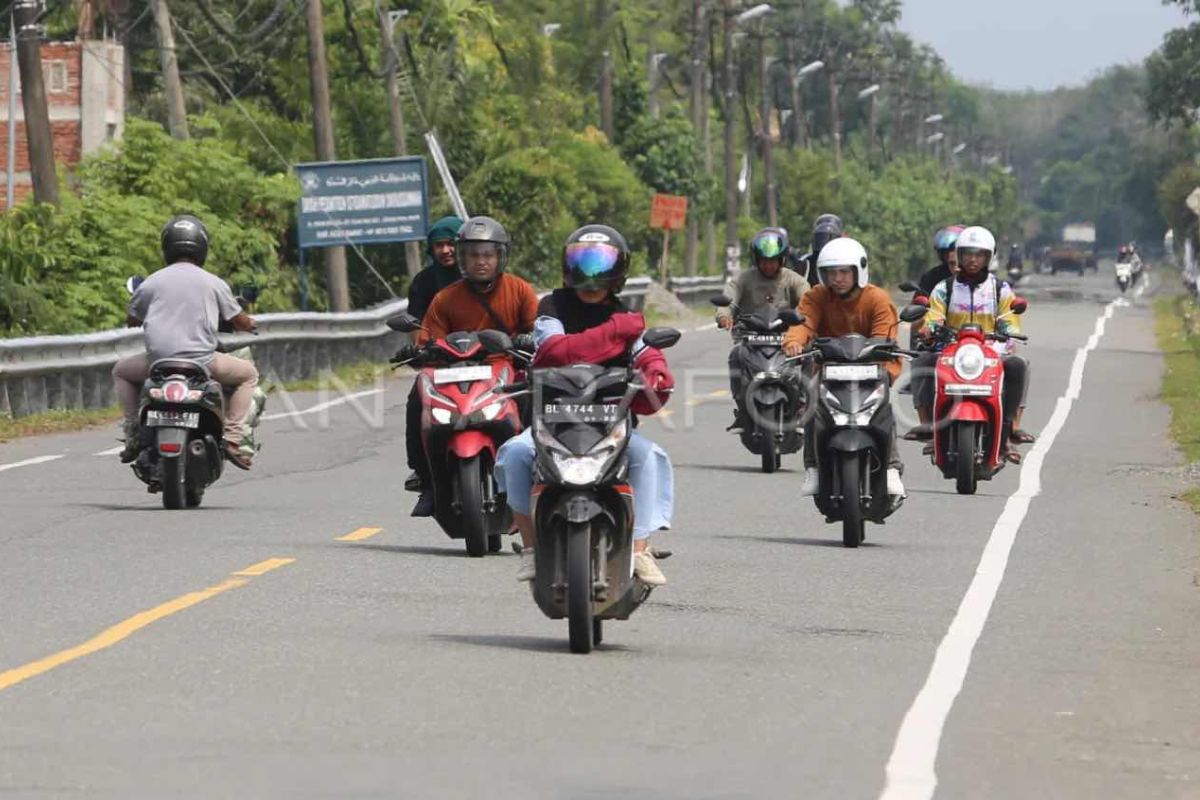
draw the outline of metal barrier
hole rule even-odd
[[[0,339],[0,414],[16,417],[58,409],[90,409],[110,407],[117,402],[110,370],[119,359],[144,351],[141,329],[121,329],[78,335]],[[258,334],[224,334],[220,337],[224,350],[251,346],[260,374],[275,382],[309,378],[348,364],[369,362],[384,363],[406,339],[405,335],[391,331],[386,325],[387,319],[407,309],[407,300],[397,300],[363,311],[343,313],[283,313],[256,315]],[[635,278],[628,281],[622,296],[635,311],[643,309],[650,278]]]
[[[720,293],[725,286],[727,280],[721,276],[701,276],[697,277],[682,277],[669,279],[669,288],[681,301],[689,305],[706,306],[709,298]]]

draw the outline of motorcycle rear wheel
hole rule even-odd
[[[164,508],[170,510],[177,510],[187,507],[186,475],[186,461],[184,455],[170,458],[162,458],[160,462],[162,474],[162,499]]]
[[[596,640],[596,630],[593,601],[592,531],[590,523],[567,523],[567,605],[570,648],[572,652],[584,654],[591,652]]]
[[[843,539],[844,548],[857,548],[865,539],[865,525],[861,497],[861,473],[862,459],[858,453],[843,453],[840,464],[841,476]]]
[[[974,423],[961,422],[956,425],[956,448],[957,452],[956,471],[956,489],[959,494],[974,495],[977,489],[976,456],[976,427]]]
[[[486,475],[479,455],[458,462],[458,472],[460,511],[465,537],[466,551],[470,557],[483,557],[489,551],[487,516],[484,510],[483,495],[483,479],[490,479],[490,475]]]

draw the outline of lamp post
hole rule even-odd
[[[802,134],[803,128],[803,115],[801,109],[801,95],[799,90],[800,84],[806,77],[822,69],[825,65],[823,61],[817,60],[805,65],[796,70],[791,82],[793,113],[793,121],[795,134],[794,138],[796,142],[800,142],[804,138]],[[807,147],[808,143],[806,141],[802,143]]]
[[[926,126],[938,124],[944,120],[944,115],[940,113],[934,113],[926,116],[922,121],[919,132],[918,143],[918,147],[923,151],[922,143],[929,143],[925,130]]]
[[[874,84],[858,92],[857,96],[859,100],[870,99],[868,122],[868,153],[872,153],[875,148],[875,139],[878,120],[878,97],[881,87],[879,84]]]
[[[648,65],[648,109],[652,118],[658,118],[660,113],[660,106],[658,97],[659,79],[659,65],[669,54],[660,52],[650,54]]]

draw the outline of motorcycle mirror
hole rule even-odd
[[[898,287],[901,291],[908,292],[916,292],[920,290],[920,287],[915,283],[911,281],[906,281],[902,283]]]
[[[927,309],[924,305],[916,304],[911,304],[904,307],[899,314],[900,319],[905,322],[912,323],[922,320],[926,315]]]
[[[712,305],[719,307],[728,307],[732,305],[732,299],[724,295],[718,295],[710,298],[709,301]]]
[[[1012,304],[1012,309],[1013,313],[1020,315],[1025,313],[1028,307],[1028,301],[1022,297],[1016,297]]]
[[[392,330],[400,332],[410,333],[421,328],[420,321],[415,317],[407,312],[401,312],[401,313],[388,319],[387,326]]]
[[[919,294],[912,299],[912,304],[928,308],[929,304],[929,298],[927,295]]]
[[[240,288],[239,296],[247,305],[252,304],[257,300],[262,290],[256,285],[250,284]]]
[[[144,281],[146,279],[141,276],[130,276],[125,283],[125,287],[130,295],[133,295]]]
[[[491,354],[499,354],[507,352],[513,348],[513,343],[510,337],[506,333],[495,330],[483,330],[476,333],[481,344],[486,351]]]
[[[805,316],[793,309],[783,309],[777,312],[777,318],[783,322],[786,326],[791,327],[797,326],[803,324],[805,320]]]
[[[660,349],[665,349],[673,346],[678,342],[682,335],[682,333],[676,329],[667,327],[655,327],[646,330],[642,335],[643,342],[648,346]]]

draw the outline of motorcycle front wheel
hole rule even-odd
[[[861,475],[862,459],[858,453],[843,453],[840,465],[841,477],[843,540],[844,547],[857,548],[865,539],[865,526],[861,498]]]
[[[956,425],[956,448],[957,452],[956,471],[956,489],[959,494],[970,495],[975,494],[977,487],[976,458],[976,425],[972,423],[961,422]]]
[[[771,423],[769,429],[762,431],[761,464],[761,472],[768,474],[774,473],[780,466],[781,460],[776,439],[776,431],[782,430],[783,416],[782,406],[775,406],[771,413]]]
[[[470,557],[481,557],[487,554],[489,548],[487,518],[484,510],[483,495],[483,481],[492,479],[483,468],[480,456],[475,456],[458,462],[458,496],[460,503],[460,512],[467,552]]]
[[[590,523],[567,523],[567,605],[570,648],[572,652],[584,654],[591,652],[595,643],[597,630],[595,623],[593,603],[592,534]]]

